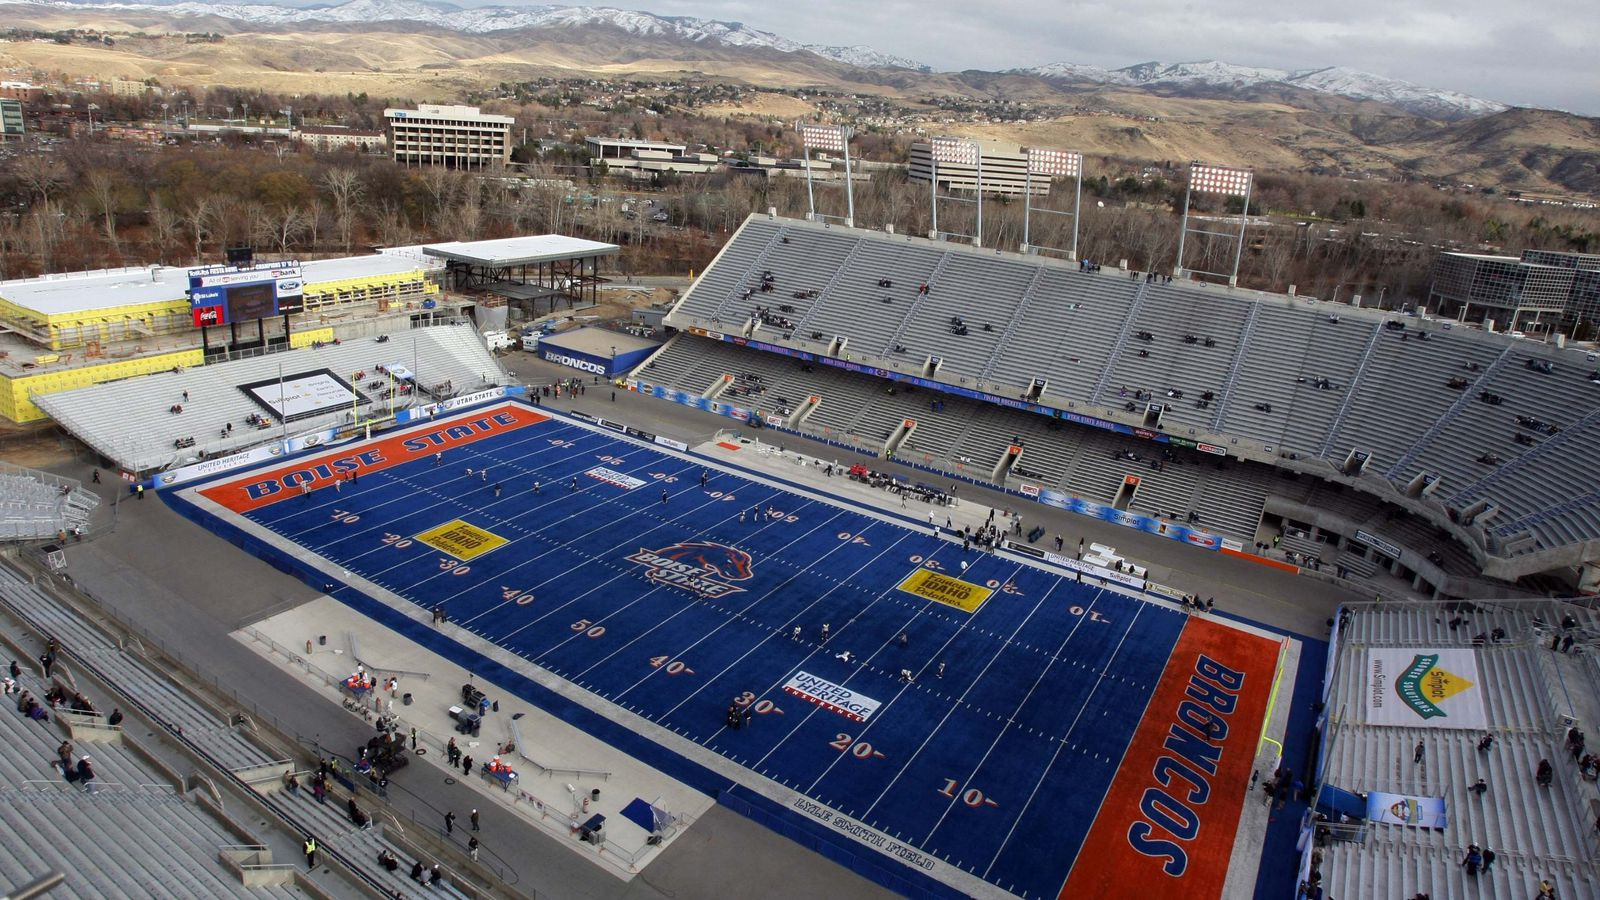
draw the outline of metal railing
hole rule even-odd
[[[138,695],[123,693],[128,705],[154,723],[158,723],[167,729],[167,739],[185,747],[188,752],[230,781],[235,789],[255,797],[259,803],[285,826],[301,834],[311,833],[314,829],[311,824],[273,801],[270,796],[257,793],[246,783],[232,774],[224,764],[198,743],[185,736],[180,726],[167,722]],[[339,849],[331,847],[324,849],[329,858],[336,860],[351,877],[369,887],[381,896],[387,892],[385,885],[366,869],[365,865]],[[9,610],[31,630],[42,635],[51,631],[21,610],[7,602]],[[118,684],[117,680],[100,670],[90,660],[79,658],[77,663],[106,685]],[[195,667],[190,670],[198,677],[205,670]],[[147,633],[139,631],[147,641],[152,639]],[[220,690],[221,684],[212,678],[212,682]]]
[[[377,800],[375,813],[381,813],[395,821],[409,822],[412,827],[409,831],[402,829],[403,834],[421,833],[449,842],[441,824],[446,811],[440,809],[424,798],[392,780],[388,780],[380,787],[374,782],[371,786],[370,795]],[[480,856],[476,864],[493,874],[496,879],[508,885],[517,884],[521,877],[502,856],[486,846],[479,844]],[[319,758],[337,761],[352,784],[360,784],[353,776],[358,774],[352,758],[326,747],[317,739],[296,735],[296,740],[302,745],[311,749]],[[408,797],[415,806],[425,807],[433,816],[433,824],[424,824],[417,819],[416,809],[399,809],[387,800],[390,792],[398,792]],[[440,745],[441,756],[444,748]]]

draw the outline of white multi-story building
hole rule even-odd
[[[302,126],[294,132],[295,139],[318,152],[335,152],[347,149],[353,149],[363,152],[377,152],[383,148],[387,140],[386,133],[378,131],[369,131],[338,126]]]
[[[476,107],[429,104],[420,104],[416,110],[385,109],[390,146],[396,161],[408,165],[440,165],[454,168],[475,169],[500,167],[509,161],[511,148],[510,130],[514,120],[510,117],[484,114]]]
[[[980,141],[982,190],[987,194],[1020,195],[1030,186],[1027,176],[1027,152],[1018,145]],[[937,166],[938,183],[947,191],[972,192],[978,187],[978,166],[964,163],[940,162]],[[929,182],[934,172],[931,156],[931,145],[927,142],[916,142],[910,146],[908,173],[911,179]],[[1050,177],[1036,177],[1031,180],[1031,193],[1036,197],[1049,195]]]

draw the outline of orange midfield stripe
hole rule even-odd
[[[1221,898],[1280,647],[1271,640],[1193,616],[1187,622],[1059,898],[1148,898],[1152,897]]]
[[[389,438],[354,445],[313,457],[308,457],[269,471],[253,473],[242,478],[208,487],[200,491],[203,496],[237,513],[245,513],[301,493],[302,484],[314,490],[331,485],[352,473],[363,474],[382,470],[523,427],[547,421],[548,417],[513,404],[433,425],[413,428]]]

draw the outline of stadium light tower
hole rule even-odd
[[[1234,237],[1233,233],[1189,227],[1190,198],[1194,192],[1220,194],[1228,197],[1242,196],[1244,201],[1240,216],[1232,269],[1228,274],[1197,269],[1187,271],[1226,279],[1229,286],[1237,286],[1237,277],[1248,216],[1249,204],[1253,182],[1253,173],[1249,170],[1207,165],[1193,161],[1190,170],[1189,182],[1186,191],[1182,227],[1174,276],[1181,277],[1186,270],[1184,266],[1185,237],[1190,233],[1219,237]]]
[[[847,200],[847,215],[844,220],[845,224],[852,227],[854,223],[853,192],[848,144],[850,132],[842,126],[829,126],[797,122],[796,129],[801,135],[805,165],[810,219],[829,218],[816,213],[810,150],[814,149],[842,154],[844,164],[844,183]]]
[[[1073,221],[1072,244],[1068,254],[1070,259],[1077,259],[1079,214],[1081,210],[1081,193],[1083,162],[1082,155],[1076,152],[1041,148],[1028,148],[1027,153],[1027,168],[1024,194],[1025,200],[1025,214],[1022,253],[1028,253],[1031,248],[1031,183],[1035,174],[1051,180],[1058,178],[1073,178],[1076,183],[1074,206],[1071,214]],[[1040,210],[1047,213],[1065,215],[1061,210]]]
[[[975,202],[977,206],[976,231],[972,238],[975,246],[982,246],[982,157],[980,144],[974,140],[944,137],[935,137],[930,140],[930,181],[932,188],[932,236],[935,240],[943,234],[967,237],[953,233],[941,232],[938,227],[938,166],[941,162],[954,165],[964,165],[973,167],[975,171]]]

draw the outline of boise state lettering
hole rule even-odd
[[[287,472],[275,478],[258,482],[244,486],[245,494],[253,500],[278,493],[285,488],[296,488],[303,484],[314,484],[322,480],[333,480],[337,475],[355,471],[381,463],[385,461],[381,451],[372,450],[366,452],[315,464],[303,469]]]
[[[243,489],[248,499],[253,501],[305,485],[313,486],[325,481],[332,482],[341,474],[368,469],[390,461],[379,448],[362,453],[318,462],[297,470],[276,473],[272,477],[247,485]],[[439,451],[462,441],[520,424],[513,413],[500,412],[405,439],[399,445],[408,457]]]
[[[1155,784],[1145,789],[1138,806],[1142,817],[1130,825],[1126,838],[1136,852],[1165,860],[1162,867],[1167,875],[1180,878],[1187,871],[1190,859],[1184,845],[1196,839],[1202,826],[1200,809],[1205,806],[1212,793],[1210,777],[1216,775],[1229,730],[1227,718],[1236,710],[1238,695],[1245,682],[1244,674],[1226,667],[1202,654],[1197,660],[1183,699],[1173,713],[1174,720],[1162,745],[1165,752],[1151,768]]]

